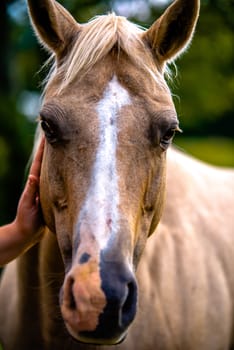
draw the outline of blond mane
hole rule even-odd
[[[66,88],[70,83],[79,77],[79,79],[85,75],[94,65],[109,53],[114,46],[118,46],[119,50],[123,50],[132,61],[139,67],[147,72],[158,83],[165,88],[166,86],[163,75],[164,74],[159,72],[155,65],[155,62],[150,52],[146,47],[142,39],[142,34],[144,33],[145,29],[128,21],[125,17],[117,16],[113,13],[95,17],[87,23],[83,24],[72,49],[62,64],[58,67],[56,66],[56,62],[53,55],[54,62],[51,70],[48,76],[45,91],[55,75],[59,75],[61,78],[61,86],[58,92],[60,92]]]

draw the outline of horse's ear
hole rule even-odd
[[[79,29],[79,24],[75,20],[59,3],[54,0],[28,0],[28,5],[30,17],[34,28],[40,40],[48,49],[53,51],[58,55],[62,53],[68,44],[72,39]]]
[[[170,5],[161,17],[144,33],[144,37],[153,50],[160,63],[173,59],[185,50],[191,39],[193,34],[199,13],[200,0],[177,0],[171,5]]]

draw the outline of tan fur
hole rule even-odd
[[[54,143],[47,137],[41,175],[41,202],[47,227],[43,241],[23,256],[7,266],[1,282],[0,293],[0,338],[4,345],[4,350],[22,349],[27,350],[96,350],[96,346],[74,342],[71,336],[77,337],[80,331],[92,331],[99,323],[106,304],[106,295],[102,287],[101,263],[111,262],[123,263],[134,272],[137,266],[139,298],[137,315],[129,329],[127,338],[120,345],[97,347],[101,349],[138,350],[229,350],[234,343],[233,329],[234,319],[233,301],[234,291],[233,265],[234,261],[233,208],[233,171],[221,170],[204,164],[173,149],[166,152],[161,144],[164,133],[177,123],[176,114],[168,88],[163,77],[163,67],[168,59],[178,54],[188,44],[198,16],[199,1],[177,0],[152,28],[145,32],[113,14],[97,18],[86,25],[78,25],[60,5],[52,0],[29,1],[32,19],[38,34],[50,49],[54,51],[55,64],[45,90],[41,119],[49,123],[54,122],[59,131]],[[89,188],[94,160],[99,141],[99,123],[96,110],[97,103],[102,99],[106,87],[113,77],[127,90],[132,102],[121,109],[118,116],[118,143],[116,157],[118,175],[120,228],[112,251],[108,251],[101,262],[101,252],[94,235],[95,223],[86,215],[79,228],[80,236],[77,236],[77,220]],[[181,16],[186,18],[183,39],[172,32],[169,25]],[[157,54],[158,45],[162,45],[169,35],[172,42],[168,52]],[[40,14],[46,8],[49,13],[45,32]],[[96,339],[98,343],[113,344],[120,338],[116,336],[111,339]],[[84,263],[80,262],[84,253],[89,254],[91,258]],[[114,289],[116,280],[107,275]],[[163,208],[164,196],[167,202]],[[91,339],[86,335],[84,341]],[[59,296],[63,284],[63,293]]]

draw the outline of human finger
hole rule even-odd
[[[37,203],[37,201],[39,189],[39,178],[33,175],[29,175],[28,179],[26,183],[25,188],[22,195],[21,200],[21,202],[25,204],[26,206],[30,208],[36,205]]]
[[[32,164],[30,168],[29,174],[34,176],[38,178],[40,177],[40,172],[43,155],[45,139],[44,140],[44,136],[41,141],[34,159],[33,160]]]

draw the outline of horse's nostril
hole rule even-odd
[[[75,310],[77,306],[76,303],[74,296],[73,285],[74,287],[74,278],[71,276],[70,276],[67,282],[67,299],[69,304],[68,305],[69,309],[74,310]]]
[[[136,287],[136,283],[134,282],[129,282],[127,285],[127,290],[126,297],[124,303],[122,307],[122,316],[121,323],[122,321],[122,326],[124,326],[128,325],[131,321],[132,315],[135,311],[137,295]]]
[[[132,298],[134,291],[134,287],[132,282],[128,284],[127,287],[126,299],[124,303],[122,308],[122,312],[124,313],[128,312],[131,307],[132,303],[133,296]]]

